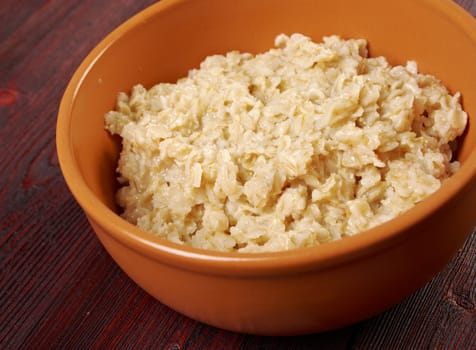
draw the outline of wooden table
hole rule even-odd
[[[69,79],[80,62],[102,37],[130,16],[154,2],[150,0],[101,1],[97,0],[0,0],[0,146],[0,288],[0,349],[86,349],[90,348],[115,349],[324,349],[476,349],[476,232],[472,235],[452,262],[427,285],[390,310],[374,318],[346,328],[326,333],[297,337],[261,337],[232,333],[201,324],[177,313],[153,299],[133,283],[118,267],[102,247],[64,183],[58,164],[55,146],[55,127],[58,104]],[[476,0],[457,0],[467,10],[476,16]]]

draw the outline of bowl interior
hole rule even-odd
[[[86,59],[73,78],[64,97],[60,118],[69,119],[60,133],[67,135],[74,168],[78,169],[83,181],[100,201],[113,211],[117,211],[114,199],[116,188],[115,169],[120,149],[120,141],[110,136],[104,129],[104,114],[114,108],[117,93],[121,91],[129,92],[132,86],[140,82],[148,88],[158,82],[172,82],[185,75],[190,68],[196,67],[205,56],[235,50],[257,53],[271,48],[276,34],[298,32],[311,36],[316,42],[326,35],[337,34],[345,38],[364,38],[368,40],[371,56],[383,55],[393,64],[405,64],[409,59],[418,61],[419,71],[436,75],[453,92],[462,91],[463,104],[470,117],[469,127],[458,154],[459,160],[464,164],[476,146],[476,25],[469,15],[450,1],[408,0],[385,2],[378,0],[349,1],[345,0],[319,0],[279,1],[271,0],[228,2],[219,0],[181,1],[165,0],[153,6],[127,22],[107,37]]]

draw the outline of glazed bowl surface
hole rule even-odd
[[[338,0],[249,0],[231,1],[209,0],[163,0],[144,10],[113,31],[86,57],[69,82],[59,109],[57,127],[57,148],[62,171],[69,188],[84,211],[99,239],[112,257],[128,276],[159,301],[196,320],[225,329],[255,334],[278,335],[304,334],[338,328],[370,317],[394,305],[427,282],[446,265],[461,246],[476,224],[476,53],[476,20],[449,0],[354,1]],[[453,93],[460,90],[464,108],[469,116],[469,124],[457,155],[462,165],[460,170],[429,198],[396,219],[356,236],[314,247],[283,252],[253,254],[212,252],[174,244],[144,232],[121,218],[114,199],[117,186],[115,171],[121,143],[104,129],[104,114],[114,108],[117,94],[139,83],[149,87],[159,82],[174,82],[200,63],[208,55],[237,50],[258,53],[270,48],[277,33],[303,33],[318,41],[325,35],[337,34],[345,38],[363,38],[369,41],[370,56],[384,56],[393,64],[405,64],[408,59],[417,61],[421,72],[436,75]]]

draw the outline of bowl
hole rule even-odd
[[[233,331],[266,335],[296,335],[339,328],[370,317],[394,305],[426,283],[449,262],[475,226],[476,168],[476,20],[449,0],[407,0],[384,2],[377,0],[346,1],[342,0],[243,0],[230,2],[217,0],[163,0],[144,10],[114,30],[86,57],[69,82],[60,105],[57,124],[57,147],[61,169],[70,190],[84,211],[95,233],[111,256],[129,277],[160,302],[185,315],[210,325]],[[146,233],[121,218],[113,197],[117,188],[115,168],[120,148],[120,141],[104,130],[104,113],[114,108],[117,92],[130,90],[133,85],[141,83],[148,87],[159,82],[173,82],[199,63],[207,55],[237,50],[255,53],[265,51],[272,46],[276,34],[301,32],[319,42],[323,35],[337,34],[345,38],[366,38],[372,56],[384,55],[393,64],[405,64],[408,59],[417,60],[421,72],[437,75],[452,92],[462,91],[464,109],[469,113],[469,125],[457,156],[463,166],[437,192],[398,218],[355,236],[315,247],[282,252],[246,254],[213,252],[174,244]]]

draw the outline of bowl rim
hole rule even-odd
[[[364,232],[339,240],[312,247],[274,252],[252,253],[222,252],[200,249],[171,242],[145,232],[120,217],[97,198],[86,183],[76,162],[72,141],[71,121],[70,116],[83,81],[93,66],[113,43],[119,40],[137,25],[146,21],[151,17],[170,8],[191,0],[163,0],[144,9],[114,29],[86,56],[74,73],[66,88],[59,107],[56,130],[56,144],[60,167],[67,185],[75,198],[86,214],[87,218],[118,242],[149,258],[171,266],[203,273],[223,275],[248,276],[273,276],[279,271],[280,275],[311,270],[315,271],[333,267],[371,255],[409,238],[408,228],[415,225],[429,216],[474,183],[476,179],[476,148],[471,151],[461,168],[434,193],[426,199],[398,217]],[[419,0],[424,4],[448,17],[466,33],[476,45],[476,22],[472,16],[451,0],[444,0],[436,2],[432,0]]]

